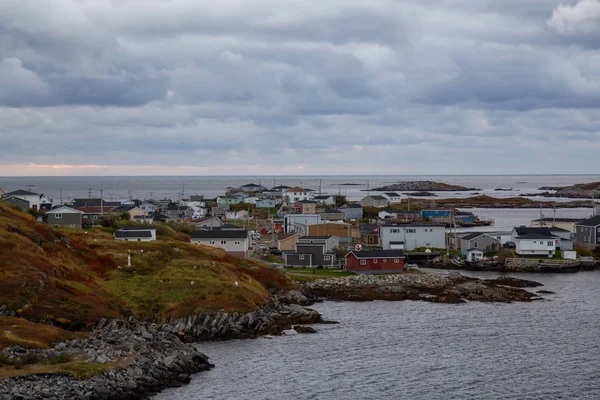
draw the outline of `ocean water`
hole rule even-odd
[[[322,193],[346,195],[349,200],[357,201],[365,196],[364,190],[391,184],[400,181],[429,180],[475,188],[478,193],[502,198],[516,196],[522,193],[539,193],[538,188],[545,186],[566,186],[574,184],[600,181],[600,175],[535,175],[529,176],[501,175],[445,176],[321,176],[236,176],[186,177],[154,177],[150,176],[132,177],[0,177],[0,187],[6,191],[21,189],[27,189],[29,184],[33,191],[46,194],[52,198],[59,200],[62,191],[63,200],[88,196],[91,190],[92,196],[99,197],[102,189],[105,200],[126,200],[130,196],[137,199],[164,198],[178,199],[182,191],[186,194],[202,194],[209,199],[224,194],[227,187],[238,187],[247,183],[260,183],[267,187],[280,185],[299,186],[316,190],[320,187]],[[438,198],[459,197],[469,197],[476,191],[469,192],[437,192]],[[496,191],[497,188],[512,189],[512,191]],[[560,202],[567,199],[555,199]]]
[[[600,399],[600,272],[582,272],[577,274],[517,275],[526,279],[533,279],[546,284],[543,289],[555,291],[555,295],[543,295],[547,300],[530,303],[498,304],[472,303],[456,305],[417,302],[327,302],[313,306],[327,318],[339,321],[339,325],[315,325],[319,333],[312,335],[291,334],[271,339],[242,340],[199,344],[200,348],[216,366],[213,370],[196,375],[188,386],[168,390],[156,396],[158,400],[226,399],[468,399],[591,399]],[[473,273],[477,276],[495,277],[495,273]]]

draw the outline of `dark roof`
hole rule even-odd
[[[337,209],[329,209],[324,212],[324,213],[333,214],[340,214],[343,212]]]
[[[554,222],[552,221],[559,222],[567,222],[576,223],[580,221],[584,220],[584,218],[560,218],[544,217],[546,218],[536,219],[532,221]]]
[[[103,199],[99,198],[77,198],[73,199],[71,203],[76,207],[100,207],[101,205],[107,207],[120,207],[121,203],[117,201],[107,201]]]
[[[547,235],[542,233],[527,233],[529,234],[525,234],[517,236],[516,239],[538,239],[547,240],[556,239],[557,237],[551,234]]]
[[[219,227],[218,229],[231,230],[235,229],[236,230],[244,230],[244,228],[234,224],[227,223]]]
[[[115,232],[115,237],[122,238],[151,238],[152,236],[151,232],[149,230],[143,231],[121,231],[121,230]]]
[[[363,224],[358,227],[360,232],[366,234],[373,234],[378,233],[378,229],[379,226],[375,224]],[[374,230],[376,230],[377,228],[377,231]]]
[[[392,197],[396,197],[401,196],[398,193],[394,192],[385,192],[384,194],[389,196]]]
[[[248,187],[257,187],[261,188],[263,187],[262,185],[258,185],[253,183],[248,183],[250,184],[247,184],[240,186],[241,188]]]
[[[362,208],[362,205],[357,203],[352,203],[354,204],[346,204],[345,207],[348,208]]]
[[[320,199],[322,200],[327,199],[333,196],[325,195],[317,195],[319,196],[315,196],[314,199]]]
[[[405,242],[403,241],[391,241],[389,242],[392,246],[392,244],[405,244]]]
[[[402,250],[378,250],[374,251],[352,251],[347,254],[354,254],[355,257],[359,259],[380,258],[404,258],[404,254]]]
[[[307,239],[309,240],[314,239],[312,240],[319,239],[328,239],[332,237],[333,236],[303,236],[299,238],[300,240]]]
[[[157,229],[156,226],[147,225],[141,225],[137,226],[127,226],[120,229],[123,231],[131,231],[150,230],[155,230]]]
[[[315,204],[318,202],[311,200],[299,200],[301,201],[296,201],[296,203],[302,203]]]
[[[531,234],[539,235],[552,236],[552,235],[549,228],[547,227],[515,227],[514,229],[516,232],[518,236],[527,235],[533,235]]]
[[[479,237],[486,234],[486,232],[473,232],[461,237],[461,240],[471,240]]]
[[[586,219],[585,219],[577,223],[577,225],[586,226],[596,226],[600,225],[600,215],[599,215]]]
[[[228,230],[214,229],[212,230],[199,230],[191,232],[191,238],[198,239],[213,239],[211,238],[219,239],[223,238],[224,239],[230,238],[232,239],[236,238],[245,239],[249,236],[246,230]]]
[[[5,196],[14,195],[12,196],[21,195],[40,195],[40,194],[25,190],[17,190],[3,194]]]
[[[484,252],[480,249],[476,248],[470,248],[466,250],[467,252],[474,251],[478,251],[483,253]]]
[[[572,232],[569,230],[558,227],[549,227],[550,231],[567,232]]]
[[[387,199],[381,195],[369,195],[371,196],[366,196],[368,197],[375,200],[383,200],[387,201]]]

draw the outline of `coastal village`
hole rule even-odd
[[[249,183],[236,188],[227,188],[223,196],[207,198],[201,194],[181,195],[179,199],[129,199],[122,201],[107,201],[102,197],[76,198],[63,203],[55,201],[44,194],[22,189],[5,192],[0,189],[0,200],[54,227],[78,230],[104,229],[112,232],[114,240],[139,242],[158,241],[157,227],[165,223],[188,234],[190,243],[218,248],[235,257],[260,259],[278,267],[333,268],[362,273],[385,273],[398,272],[424,264],[453,265],[458,268],[470,265],[499,264],[525,270],[532,265],[539,269],[539,260],[551,268],[572,267],[592,260],[600,247],[600,204],[595,204],[588,218],[543,217],[523,223],[509,231],[493,231],[493,220],[483,220],[465,209],[437,206],[431,200],[419,201],[409,194],[393,191],[368,191],[359,202],[350,202],[340,194],[323,194],[319,190],[281,185],[268,188],[260,184]]]

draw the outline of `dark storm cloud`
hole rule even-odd
[[[597,148],[600,98],[600,2],[596,0],[442,0],[397,0],[297,2],[268,0],[257,2],[224,1],[95,1],[55,0],[52,5],[30,0],[6,0],[0,3],[0,145],[4,153],[1,163],[14,166],[28,163],[51,164],[53,155],[62,164],[114,164],[147,165],[149,159],[167,165],[254,165],[269,171],[270,166],[283,164],[314,172],[369,172],[351,161],[373,151],[393,169],[413,168],[421,153],[428,153],[427,168],[442,168],[443,163],[464,149],[477,149],[484,154],[491,145],[498,151],[488,159],[494,164],[500,162],[499,154],[515,145],[537,149],[546,155],[560,147],[566,156]],[[572,172],[583,172],[590,157],[581,156],[573,164]],[[477,153],[469,150],[462,165],[480,161]],[[546,157],[539,159],[540,168],[549,169]],[[401,151],[413,151],[413,155],[397,156]]]

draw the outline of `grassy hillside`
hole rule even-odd
[[[268,300],[268,288],[288,288],[291,281],[270,266],[228,256],[221,250],[184,243],[185,236],[166,227],[159,230],[161,240],[146,243],[114,241],[109,233],[55,229],[34,221],[32,217],[0,203],[0,303],[18,311],[20,316],[35,321],[43,321],[76,328],[95,321],[102,317],[122,317],[132,315],[137,317],[163,319],[184,316],[194,312],[210,310],[247,311],[263,305]],[[127,268],[127,255],[131,255],[132,266]]]

